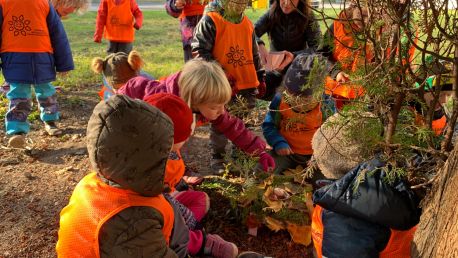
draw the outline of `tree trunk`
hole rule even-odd
[[[439,172],[439,176],[429,196],[425,198],[423,212],[414,239],[412,246],[412,257],[432,258],[439,257],[458,257],[458,165],[458,147],[455,147],[444,166]]]

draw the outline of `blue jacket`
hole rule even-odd
[[[62,23],[57,13],[51,4],[48,5],[50,9],[47,18],[47,25],[54,53],[10,52],[0,53],[1,62],[1,67],[6,81],[13,83],[36,84],[48,83],[56,79],[56,72],[66,72],[74,69],[74,65],[71,51],[68,39]],[[0,5],[0,24],[4,23],[2,7]],[[0,42],[2,40],[0,32]]]
[[[280,112],[275,111],[278,110],[282,97],[281,93],[277,93],[272,100],[269,106],[269,110],[262,125],[263,134],[268,144],[275,150],[286,148],[289,148],[289,145],[286,139],[280,134],[279,129],[279,125],[281,118]]]
[[[421,211],[418,207],[418,199],[405,182],[398,180],[390,185],[387,181],[385,172],[381,168],[385,165],[377,159],[373,159],[357,166],[343,177],[330,184],[319,189],[313,194],[313,202],[323,208],[321,219],[323,224],[322,257],[335,258],[355,257],[362,258],[369,258],[376,257],[387,246],[391,233],[390,229],[399,230],[407,230],[418,224]]]

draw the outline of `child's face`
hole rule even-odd
[[[280,3],[280,7],[284,14],[289,14],[295,11],[298,5],[299,1],[300,0],[279,0]]]
[[[227,13],[241,15],[244,11],[246,8],[248,1],[246,0],[228,0],[224,9],[225,9]]]
[[[203,104],[196,105],[196,107],[201,114],[207,119],[210,121],[212,121],[216,119],[222,114],[225,112],[225,104],[205,103]]]

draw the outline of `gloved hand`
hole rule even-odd
[[[259,156],[259,161],[258,161],[262,168],[265,172],[272,172],[275,167],[275,162],[273,158],[267,153],[266,152],[262,152]]]
[[[134,25],[133,25],[136,30],[139,30],[140,28],[140,27],[135,21]]]
[[[98,36],[94,36],[94,42],[99,43],[101,43],[102,39],[102,38]]]
[[[256,96],[256,98],[261,99],[265,96],[266,92],[266,83],[263,81],[262,83],[261,81],[257,88],[258,92]]]

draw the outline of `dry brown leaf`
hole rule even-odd
[[[275,196],[270,195],[271,200],[285,200],[291,197],[291,195],[284,189],[276,187],[276,188],[273,189],[273,195]]]
[[[285,182],[284,184],[285,190],[292,194],[295,194],[301,191],[301,187],[297,185],[293,184],[289,182]]]
[[[265,223],[267,227],[273,231],[277,232],[278,231],[282,229],[285,229],[285,224],[280,221],[275,219],[268,216],[266,216],[265,219]]]
[[[258,186],[259,189],[264,189],[268,186],[272,185],[273,180],[274,176],[275,175],[272,175],[270,176],[260,183]]]
[[[310,245],[311,241],[311,226],[306,225],[304,226],[299,226],[293,223],[291,223],[287,222],[287,229],[291,236],[293,242],[306,246]]]
[[[283,202],[279,200],[272,200],[271,198],[275,197],[276,198],[275,194],[273,192],[273,188],[269,186],[263,195],[263,201],[269,206],[264,208],[265,209],[270,209],[274,211],[275,212],[277,212],[281,210],[283,206]]]

